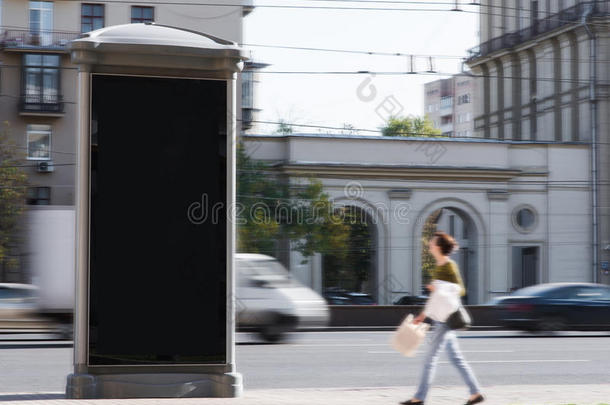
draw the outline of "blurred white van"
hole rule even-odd
[[[235,255],[237,272],[236,287],[236,313],[238,329],[253,329],[259,332],[265,340],[272,342],[280,340],[283,334],[295,330],[300,327],[309,327],[326,326],[329,321],[329,311],[325,300],[317,293],[293,278],[289,273],[275,258],[265,255],[240,253]]]
[[[38,289],[32,285],[12,283],[0,283],[0,325],[3,320],[12,319],[22,319],[33,318],[37,311],[38,307],[37,301]]]

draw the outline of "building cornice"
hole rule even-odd
[[[297,139],[334,140],[368,141],[385,142],[395,142],[416,143],[429,142],[433,143],[437,142],[460,143],[472,143],[512,145],[528,145],[575,146],[588,145],[588,142],[576,141],[563,142],[540,140],[519,140],[484,138],[462,138],[436,137],[432,138],[412,137],[395,137],[368,135],[319,134],[297,133],[299,134],[275,135],[268,135],[246,134],[240,137],[245,141],[269,141],[284,142],[288,140]],[[485,116],[480,116],[475,119],[479,119]]]
[[[543,42],[579,28],[582,25],[574,23],[567,26],[562,27],[534,38],[518,43],[511,47],[506,47],[490,53],[484,56],[472,58],[467,60],[466,63],[470,68],[472,68],[485,63],[491,62],[497,59],[517,53],[522,52],[535,47],[539,45]]]
[[[293,176],[299,176],[316,175],[317,177],[348,178],[391,179],[420,180],[451,181],[459,180],[474,181],[507,182],[521,175],[523,171],[516,169],[490,168],[480,167],[456,167],[393,165],[363,164],[337,163],[309,162],[285,162],[276,163],[275,167],[281,172]]]

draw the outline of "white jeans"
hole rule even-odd
[[[471,396],[480,392],[480,386],[474,374],[461,353],[455,332],[449,329],[445,323],[441,322],[433,321],[432,340],[425,356],[425,360],[423,372],[415,398],[424,401],[427,395],[430,386],[434,378],[435,371],[439,356],[445,346],[447,347],[450,361],[458,370],[464,379],[470,390]]]

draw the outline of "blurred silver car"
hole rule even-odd
[[[37,311],[37,288],[31,285],[26,284],[8,283],[0,283],[0,320],[9,320],[30,318],[36,315]]]
[[[317,293],[293,278],[290,274],[274,257],[258,254],[243,254],[236,254],[237,281],[236,286],[236,302],[237,324],[240,329],[253,329],[259,332],[265,340],[273,342],[281,339],[283,334],[295,330],[300,327],[321,326],[327,325],[329,320],[329,311],[325,300]]]

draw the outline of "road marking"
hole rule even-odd
[[[299,347],[362,347],[379,346],[383,346],[387,347],[389,343],[379,344],[375,344],[371,343],[369,344],[364,343],[360,344],[286,344],[282,346]]]
[[[535,363],[558,362],[589,362],[592,360],[574,359],[551,359],[547,360],[497,360],[475,361],[466,361],[469,363]],[[449,364],[452,362],[446,361],[439,361],[439,363],[444,364]]]
[[[470,351],[464,350],[460,352],[463,353],[514,353],[514,351],[512,350],[476,350]],[[398,352],[396,351],[368,351],[368,353],[373,354],[395,354]],[[416,354],[423,353],[418,351],[414,353]]]

